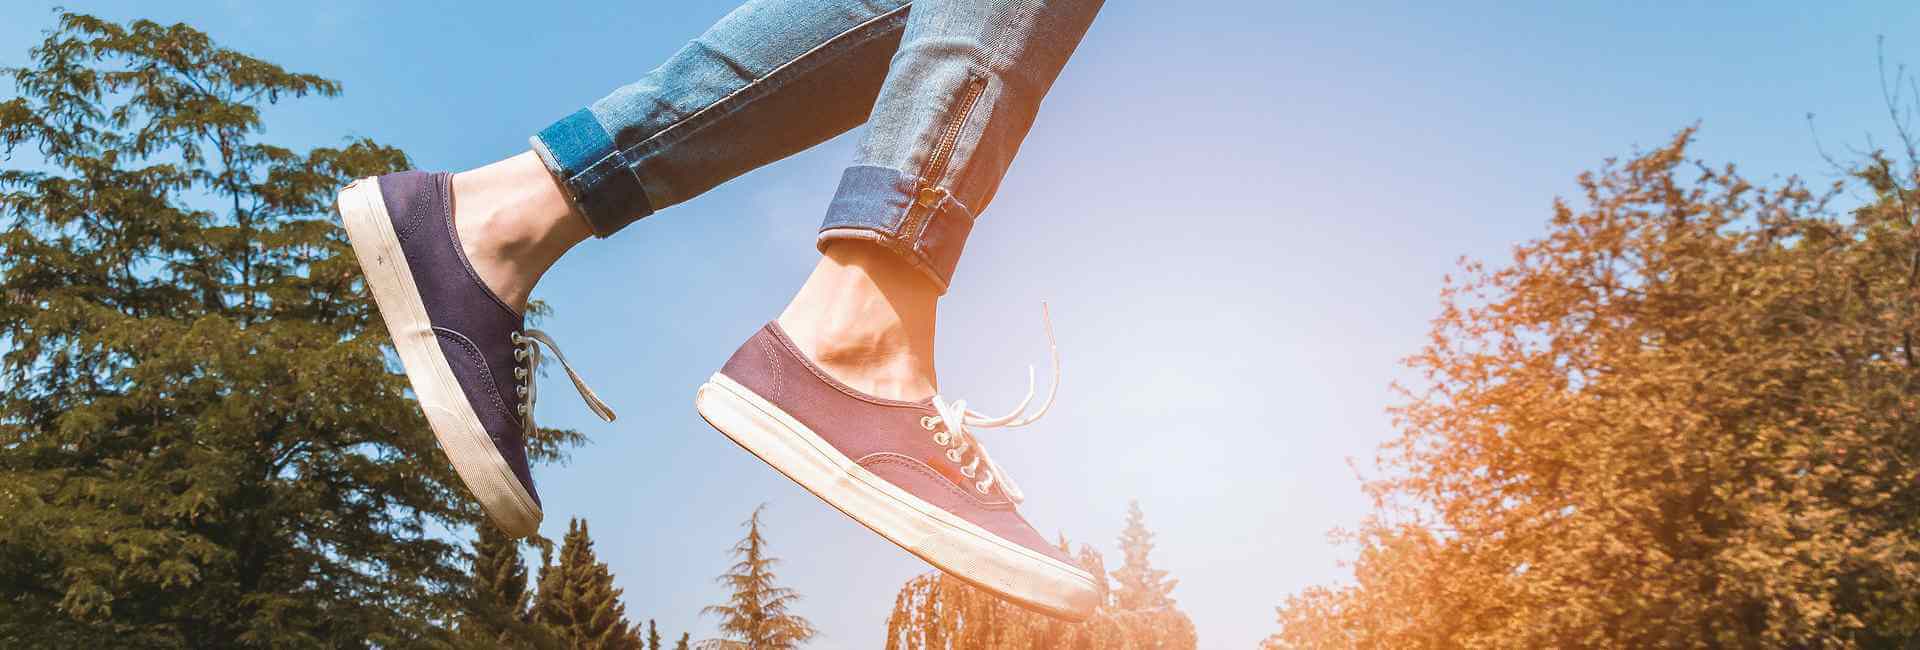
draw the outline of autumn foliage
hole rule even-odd
[[[1399,436],[1380,450],[1382,476],[1366,483],[1376,514],[1348,536],[1359,551],[1352,585],[1310,589],[1285,601],[1271,647],[1879,647],[1920,634],[1920,375],[1913,338],[1920,325],[1920,238],[1911,168],[1876,155],[1855,173],[1869,191],[1862,206],[1836,214],[1828,206],[1843,195],[1788,180],[1769,188],[1687,158],[1690,129],[1662,147],[1580,178],[1581,201],[1557,203],[1546,237],[1519,246],[1506,266],[1466,265],[1466,278],[1449,284],[1428,345],[1408,362],[1423,378],[1395,413]]]

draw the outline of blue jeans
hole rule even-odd
[[[817,244],[822,250],[833,241],[868,240],[901,255],[946,291],[976,216],[987,206],[1033,121],[1039,104],[1103,3],[1097,0],[749,0],[641,79],[548,126],[530,141],[596,235],[604,238],[654,211],[680,203],[740,174],[822,142],[865,121],[870,125],[826,213]]]

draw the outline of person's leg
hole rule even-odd
[[[948,285],[975,216],[987,205],[1035,116],[1038,104],[1100,7],[1098,0],[921,0],[915,4],[854,165],[847,169],[818,238],[823,257],[781,316],[754,333],[695,394],[695,408],[713,427],[795,482],[878,534],[933,565],[1022,606],[1077,621],[1089,617],[1101,598],[1097,582],[1076,560],[1042,536],[1016,509],[1025,496],[974,435],[981,429],[1030,425],[1052,405],[1052,392],[1032,414],[1025,411],[1032,398],[1006,416],[986,416],[939,392],[932,363],[936,305]]]
[[[833,137],[867,120],[907,19],[906,0],[753,0],[736,9],[643,78],[546,127],[532,138],[533,150],[453,177],[455,221],[464,251],[482,280],[514,308],[521,309],[540,276],[565,252],[590,236],[608,237],[638,219],[702,193],[724,181]]]
[[[736,10],[644,78],[538,132],[531,151],[457,176],[421,170],[358,180],[342,189],[336,201],[349,244],[427,422],[460,477],[500,529],[517,536],[535,533],[544,513],[527,458],[527,441],[540,431],[534,420],[541,364],[559,362],[591,411],[611,422],[616,414],[570,369],[552,338],[526,326],[525,303],[540,275],[571,247],[591,235],[607,236],[646,214],[689,198],[741,173],[816,143],[865,121],[906,21],[905,0],[754,0]]]
[[[481,280],[513,308],[523,312],[532,290],[542,275],[567,251],[593,234],[587,222],[574,214],[561,189],[535,152],[528,151],[507,159],[454,175],[451,181],[456,229],[466,256]]]
[[[846,170],[819,236],[822,260],[777,321],[802,352],[841,382],[879,396],[898,399],[921,399],[937,391],[932,350],[937,299],[947,288],[975,218],[986,208],[1036,115],[1039,104],[1101,6],[1100,0],[924,0],[915,3],[855,162]]]

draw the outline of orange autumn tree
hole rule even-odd
[[[1382,476],[1366,482],[1376,513],[1346,537],[1359,548],[1352,585],[1311,588],[1285,601],[1269,647],[1409,648],[1466,647],[1888,647],[1920,635],[1920,354],[1920,231],[1913,168],[1875,155],[1856,173],[1870,192],[1864,207],[1834,216],[1823,193],[1790,179],[1770,189],[1686,158],[1691,128],[1661,148],[1581,177],[1582,203],[1557,203],[1546,237],[1518,246],[1506,267],[1466,264],[1466,279],[1449,283],[1427,347],[1408,361],[1424,378],[1394,413],[1400,435],[1380,449]]]

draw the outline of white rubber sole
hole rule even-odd
[[[718,372],[696,392],[696,409],[710,425],[813,494],[886,539],[949,574],[997,594],[1018,605],[1056,617],[1077,621],[1089,618],[1099,598],[1092,576],[1085,571],[1004,539],[911,494],[863,468],[778,407]]]
[[[466,397],[440,347],[375,179],[365,178],[348,185],[338,194],[337,207],[365,278],[415,394],[435,436],[460,477],[498,528],[512,537],[533,535],[544,514],[501,456]]]

